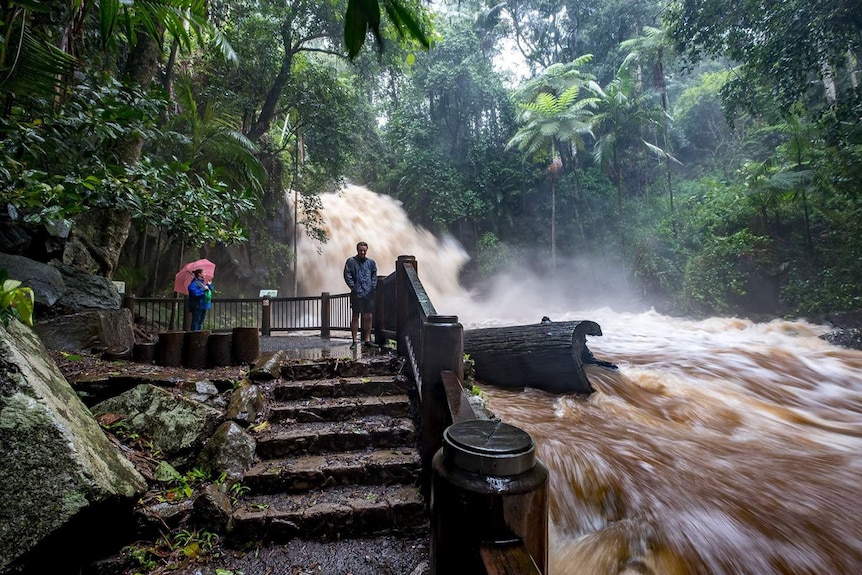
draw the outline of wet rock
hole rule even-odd
[[[86,517],[88,525],[111,524],[117,516],[125,514],[146,488],[145,480],[108,440],[99,426],[67,382],[33,331],[13,320],[6,329],[0,324],[0,446],[0,490],[3,494],[3,504],[0,508],[0,573],[14,561],[46,560],[46,557],[21,558],[51,536],[56,536],[63,528],[69,531],[63,542],[73,548],[83,536],[82,528],[74,529],[75,523]]]
[[[231,513],[232,509],[231,501],[224,489],[224,484],[219,485],[211,484],[206,486],[202,492],[195,498],[193,508],[193,518],[198,525],[206,525],[209,530],[213,530],[224,531]]]
[[[231,480],[236,481],[242,478],[243,474],[256,461],[256,443],[253,437],[232,421],[227,421],[222,424],[209,439],[200,454],[197,461],[198,466],[209,471],[216,477],[225,472]]]
[[[131,312],[125,308],[120,310],[94,310],[59,316],[48,320],[38,322],[34,328],[46,347],[50,349],[75,353],[100,352],[110,348],[120,348],[131,349],[135,342]]]
[[[247,425],[255,422],[258,416],[265,407],[265,399],[259,387],[245,380],[231,395],[230,403],[228,405],[226,417],[241,424]]]
[[[136,433],[152,442],[153,448],[163,453],[170,463],[177,467],[183,467],[192,462],[196,452],[222,421],[222,412],[178,394],[147,384],[143,384],[94,406],[92,411],[97,417],[109,413],[121,415],[129,430]]]
[[[23,285],[29,287],[34,291],[35,303],[51,307],[67,292],[61,273],[55,268],[47,264],[38,262],[25,257],[0,253],[0,269],[6,269],[10,278],[21,281]]]

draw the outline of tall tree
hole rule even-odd
[[[551,200],[551,256],[552,270],[556,265],[556,199],[555,180],[564,168],[560,153],[564,148],[568,158],[576,158],[577,151],[585,148],[584,135],[592,135],[593,109],[598,102],[598,98],[589,96],[584,97],[581,93],[584,88],[592,86],[592,79],[580,73],[579,66],[589,61],[588,55],[569,65],[552,65],[544,75],[525,86],[522,94],[536,94],[532,100],[520,104],[519,129],[508,143],[508,147],[516,147],[529,156],[541,151],[550,153],[550,162],[547,169]]]

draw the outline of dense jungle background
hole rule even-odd
[[[349,0],[1,0],[0,7],[0,203],[4,250],[44,261],[55,258],[126,283],[128,293],[168,296],[181,263],[204,256],[219,262],[217,289],[226,296],[252,296],[274,285],[292,292],[296,233],[326,238],[318,196],[350,182],[399,199],[412,220],[437,234],[456,237],[471,256],[462,280],[473,287],[507,269],[549,277],[572,270],[621,271],[623,281],[663,312],[692,315],[813,315],[860,308],[862,185],[862,17],[857,0],[790,0],[743,4],[726,0],[533,0],[483,1]]]

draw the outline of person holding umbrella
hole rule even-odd
[[[193,269],[193,278],[191,282],[188,286],[189,306],[192,316],[191,325],[191,331],[201,331],[207,311],[211,308],[212,290],[213,292],[212,284],[205,280],[203,268]]]

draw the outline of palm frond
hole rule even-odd
[[[6,94],[50,96],[57,86],[65,83],[77,62],[75,58],[51,44],[37,39],[25,28],[18,28],[13,35],[5,38],[6,60],[0,68],[0,93]]]

